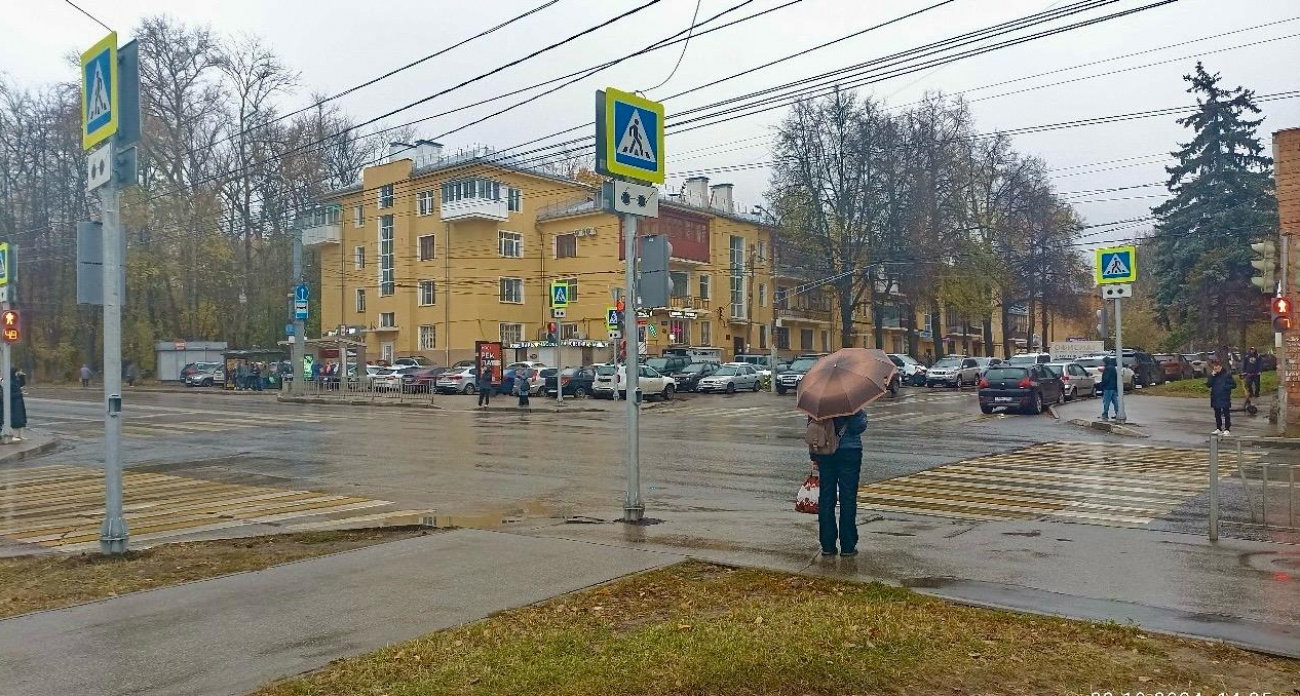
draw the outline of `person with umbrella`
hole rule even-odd
[[[819,360],[800,382],[796,407],[809,416],[806,440],[820,479],[818,498],[819,539],[823,556],[839,555],[850,558],[857,555],[858,532],[856,522],[858,489],[863,452],[862,435],[867,427],[866,405],[886,393],[896,368],[883,351],[854,348],[846,348]],[[838,519],[835,511],[837,500],[839,505]]]

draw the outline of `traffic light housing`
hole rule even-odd
[[[1275,243],[1271,240],[1250,244],[1255,257],[1250,263],[1259,273],[1251,278],[1251,283],[1263,293],[1272,294],[1276,291],[1276,270],[1278,257]]]
[[[554,343],[558,342],[558,328],[556,322],[551,322],[547,324],[547,342]]]
[[[1287,332],[1292,328],[1293,320],[1292,314],[1293,310],[1292,303],[1290,299],[1286,297],[1276,297],[1271,300],[1271,306],[1272,322],[1274,331],[1278,333],[1283,333]]]
[[[21,337],[20,316],[17,310],[9,309],[0,314],[0,338],[7,343],[16,343],[20,341]]]

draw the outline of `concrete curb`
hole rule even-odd
[[[0,449],[0,465],[15,462],[19,462],[36,457],[49,452],[56,448],[61,444],[61,440],[55,435],[50,435],[50,439],[33,447],[13,452],[5,453]]]
[[[1127,425],[1105,421],[1089,421],[1081,419],[1073,419],[1068,422],[1077,426],[1128,437],[1141,438],[1147,438],[1151,436]]]

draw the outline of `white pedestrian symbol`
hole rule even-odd
[[[656,156],[646,137],[645,129],[640,117],[640,110],[634,109],[618,145],[618,152],[657,165]]]
[[[1104,270],[1104,275],[1108,277],[1121,277],[1129,275],[1129,269],[1122,259],[1122,255],[1116,254],[1112,255]]]
[[[556,286],[554,289],[554,298],[553,300],[554,304],[567,304],[567,286]]]
[[[88,101],[88,121],[92,122],[110,113],[110,103],[107,86],[102,72],[101,63],[97,61],[95,65],[95,70],[91,85],[90,97]]]

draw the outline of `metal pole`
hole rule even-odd
[[[1278,332],[1275,336],[1275,353],[1277,357],[1278,392],[1276,400],[1277,408],[1277,422],[1275,426],[1275,433],[1280,436],[1285,436],[1288,419],[1288,405],[1287,380],[1288,368],[1285,336]],[[1290,266],[1289,245],[1289,235],[1285,233],[1279,227],[1280,271],[1279,277],[1281,291],[1278,296],[1285,297],[1290,297],[1288,281],[1288,270]]]
[[[1218,467],[1219,461],[1219,435],[1211,435],[1209,455],[1209,494],[1208,498],[1209,512],[1209,528],[1208,533],[1210,541],[1214,542],[1218,540],[1219,494]]]
[[[9,343],[5,342],[0,345],[0,375],[3,379],[0,397],[3,408],[2,414],[3,420],[0,424],[0,443],[8,444],[12,440],[13,434],[11,423],[12,402],[11,397],[11,349]],[[9,310],[9,302],[0,305],[0,310]]]
[[[450,246],[451,222],[447,221],[444,226],[444,265],[444,285],[442,295],[444,307],[444,334],[443,339],[445,347],[445,357],[446,367],[450,368],[452,364],[451,360],[450,307],[451,284],[450,280],[451,268],[451,253]]]
[[[105,456],[104,461],[106,494],[105,517],[100,530],[100,548],[104,554],[121,554],[127,551],[129,532],[122,511],[122,470],[121,445],[122,422],[121,405],[121,327],[123,246],[120,222],[120,192],[117,181],[112,180],[102,188],[103,248],[103,372],[105,404]]]
[[[626,284],[625,289],[624,338],[626,342],[626,369],[627,435],[626,450],[627,484],[624,507],[624,522],[635,522],[641,520],[644,514],[644,505],[641,499],[639,471],[639,410],[640,402],[639,375],[639,328],[637,312],[636,264],[637,250],[636,237],[637,217],[630,215],[622,215],[625,235]]]
[[[562,364],[561,347],[558,343],[555,349],[556,379],[557,381],[557,403],[562,404],[564,399],[563,392],[563,386],[562,375],[564,368]],[[560,329],[557,322],[557,330]]]
[[[291,351],[292,371],[293,379],[290,392],[298,395],[305,392],[305,371],[304,367],[305,345],[306,338],[305,331],[305,322],[297,317],[295,310],[293,316],[294,335],[292,338]],[[303,230],[301,224],[298,224],[293,239],[293,275],[295,292],[297,285],[302,283],[303,272],[302,267],[303,246],[302,241]],[[343,243],[340,242],[340,254],[344,254]],[[342,317],[344,308],[340,305],[340,316]],[[340,227],[343,225],[340,219]]]
[[[1123,374],[1124,368],[1122,346],[1122,326],[1121,299],[1115,298],[1115,351],[1119,381],[1116,406],[1117,410],[1116,421],[1121,424],[1127,421],[1124,403],[1124,379]],[[1136,387],[1136,370],[1134,379]]]

